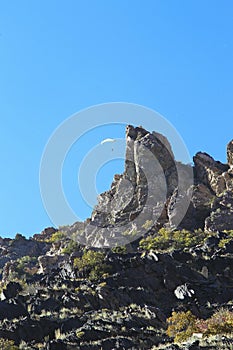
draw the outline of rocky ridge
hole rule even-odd
[[[115,176],[110,190],[100,195],[91,217],[83,223],[79,222],[59,229],[48,228],[28,239],[17,233],[15,239],[0,238],[1,295],[0,308],[0,339],[11,340],[17,349],[44,349],[51,350],[68,349],[231,349],[232,337],[228,334],[217,334],[214,339],[203,337],[188,339],[185,343],[176,345],[166,332],[168,318],[173,311],[182,312],[191,311],[197,318],[207,320],[219,307],[232,311],[233,283],[233,141],[227,145],[227,165],[217,161],[207,154],[200,152],[195,155],[193,167],[176,161],[168,141],[165,137],[155,132],[151,133],[140,127],[128,126],[126,132],[126,160],[124,173]]]

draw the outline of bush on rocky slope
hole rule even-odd
[[[20,349],[16,346],[15,346],[13,341],[4,339],[0,339],[0,349],[3,350],[17,350]]]
[[[150,250],[167,251],[175,249],[180,249],[189,248],[197,245],[204,242],[204,240],[208,235],[200,229],[193,232],[184,229],[182,230],[177,230],[173,231],[165,228],[161,228],[155,236],[149,236],[141,240],[139,244],[141,249],[146,250]]]
[[[86,250],[81,258],[75,258],[74,261],[74,267],[82,271],[86,271],[89,279],[92,280],[96,280],[101,278],[105,275],[110,271],[110,266],[104,262],[105,254],[101,252],[90,250]]]
[[[171,317],[167,320],[168,324],[167,335],[173,338],[176,343],[178,343],[186,340],[190,337],[191,337],[193,333],[197,331],[196,323],[197,319],[191,312],[192,311],[189,311],[185,312],[173,312]]]
[[[38,269],[35,266],[37,259],[36,257],[24,256],[24,257],[17,259],[16,263],[15,272],[17,274],[18,278],[22,278],[25,277],[25,279],[27,275],[32,275],[36,273]]]
[[[214,313],[211,317],[205,320],[197,318],[191,311],[183,312],[173,312],[171,317],[169,317],[167,321],[168,325],[167,331],[167,335],[174,338],[174,342],[179,343],[187,340],[195,333],[200,333],[202,336],[207,337],[211,335],[225,335],[233,333],[233,311],[228,310],[222,308]]]
[[[233,230],[229,231],[225,231],[226,237],[222,238],[219,243],[219,247],[221,248],[225,248],[227,244],[231,242],[233,239]]]
[[[55,243],[56,242],[61,241],[66,237],[66,233],[61,231],[56,231],[58,232],[53,233],[49,239],[47,239],[47,242],[51,243]]]
[[[67,254],[70,255],[76,251],[77,251],[78,247],[78,243],[75,241],[71,239],[70,239],[66,246],[62,249],[61,253],[63,254]]]

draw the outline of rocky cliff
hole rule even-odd
[[[164,227],[194,230],[200,228],[208,232],[214,232],[232,229],[232,214],[233,176],[232,161],[233,147],[231,141],[227,147],[227,154],[228,164],[223,164],[205,153],[199,152],[193,158],[194,166],[183,164],[175,160],[169,141],[163,135],[153,132],[151,133],[140,127],[135,128],[129,125],[126,130],[126,150],[125,171],[121,176],[116,174],[110,190],[99,195],[98,204],[94,209],[90,221],[87,222],[83,233],[76,238],[83,244],[98,247],[111,247],[117,245],[126,244],[152,231],[156,232],[159,228]],[[152,224],[146,230],[143,226],[147,220]]]
[[[126,157],[124,174],[116,175],[109,191],[101,194],[90,218],[83,223],[79,222],[58,229],[48,228],[28,239],[19,234],[13,239],[0,239],[1,290],[0,313],[0,349],[45,349],[49,350],[110,349],[231,349],[233,328],[233,181],[233,141],[227,145],[227,164],[220,163],[207,154],[199,152],[194,156],[193,165],[180,163],[175,158],[168,140],[162,135],[155,132],[150,133],[141,127],[128,126],[126,132]],[[169,324],[168,319],[173,313],[182,319],[190,312],[189,323],[175,324],[179,339],[168,330]],[[213,316],[220,308],[222,313],[221,319]],[[182,335],[184,343],[178,342]],[[194,325],[190,329],[191,319]]]

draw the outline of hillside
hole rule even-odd
[[[98,203],[89,219],[56,229],[48,228],[28,239],[17,233],[15,239],[0,238],[1,295],[0,308],[0,348],[4,350],[31,349],[63,350],[90,349],[167,349],[232,349],[233,329],[233,141],[227,145],[227,164],[216,161],[208,154],[200,152],[193,157],[193,166],[175,160],[170,144],[164,136],[155,132],[150,133],[141,127],[134,127],[129,125],[126,130],[126,149],[125,170],[123,174],[116,174],[110,190],[98,196]]]

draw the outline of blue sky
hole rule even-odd
[[[144,105],[157,111],[170,121],[182,136],[191,155],[200,150],[205,151],[222,161],[226,162],[225,149],[227,142],[233,138],[232,118],[233,112],[232,98],[233,94],[233,1],[187,1],[149,0],[143,1],[133,0],[105,1],[101,0],[83,1],[74,0],[64,1],[55,0],[21,1],[2,1],[0,5],[0,107],[1,127],[0,148],[2,165],[0,175],[0,236],[13,236],[18,232],[29,235],[39,232],[45,227],[52,225],[40,198],[39,177],[40,161],[45,144],[56,127],[71,115],[92,105],[115,101],[122,101]],[[90,211],[75,192],[77,185],[75,181],[77,172],[69,156],[67,162],[66,177],[64,184],[68,198],[81,217],[87,217]],[[122,162],[116,162],[97,176],[97,185],[99,192],[108,187],[114,173],[122,169]],[[112,128],[107,130],[109,137],[124,137],[123,128]],[[76,160],[75,147],[71,157]]]

